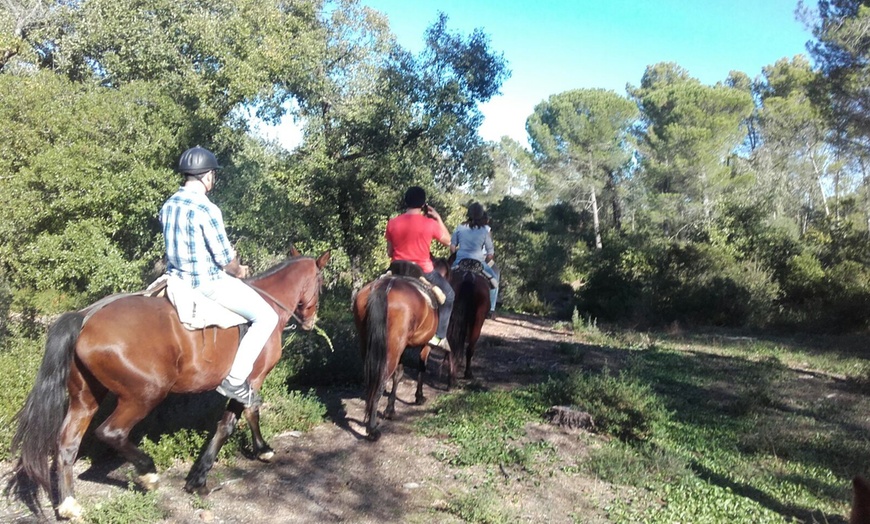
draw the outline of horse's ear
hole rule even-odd
[[[294,257],[301,256],[301,253],[294,247],[296,246],[291,243],[289,249],[289,251],[290,255]]]
[[[322,270],[326,265],[330,259],[331,255],[331,251],[327,250],[316,260],[316,264],[317,268]]]

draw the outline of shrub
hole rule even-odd
[[[142,524],[152,522],[161,522],[168,516],[165,511],[161,510],[158,504],[158,497],[155,491],[143,493],[131,489],[107,500],[101,499],[91,507],[87,508],[84,515],[84,521],[93,524]]]
[[[650,387],[624,373],[615,376],[608,373],[597,375],[581,372],[561,379],[551,379],[538,387],[537,392],[542,402],[547,405],[570,405],[590,413],[599,432],[611,435],[623,441],[639,441],[651,439],[668,417],[668,413],[663,403]]]

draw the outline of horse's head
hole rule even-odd
[[[449,280],[451,271],[451,267],[448,259],[441,257],[431,257],[434,269],[438,273],[447,280]]]
[[[314,261],[314,273],[310,279],[307,286],[304,287],[299,297],[299,300],[293,313],[300,323],[302,330],[310,330],[314,328],[317,320],[317,312],[319,305],[319,297],[322,284],[322,270],[328,262],[331,256],[331,251],[326,251]]]

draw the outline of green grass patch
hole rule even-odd
[[[100,499],[92,505],[86,507],[83,517],[83,521],[93,524],[150,524],[164,521],[168,516],[159,506],[157,494],[153,491],[145,493],[131,489],[109,499]]]
[[[504,507],[503,500],[491,483],[487,481],[484,485],[472,488],[469,492],[452,497],[446,504],[445,512],[459,518],[464,522],[475,524],[506,524],[516,522],[518,517]]]
[[[443,436],[456,446],[442,451],[438,458],[452,464],[464,466],[477,464],[530,466],[535,455],[541,451],[538,445],[523,442],[524,426],[535,418],[523,396],[509,392],[466,392],[441,396],[436,400],[433,414],[421,420],[417,423],[422,432],[431,436]]]

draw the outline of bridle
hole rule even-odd
[[[263,295],[277,305],[281,309],[290,314],[290,318],[288,320],[292,319],[297,323],[301,325],[303,323],[302,319],[298,316],[295,310],[292,310],[282,302],[270,293],[255,285],[251,282],[247,282],[252,288]],[[321,279],[322,271],[318,270],[315,276],[317,282],[318,294],[321,283]],[[292,330],[296,328],[296,323],[284,329]]]

